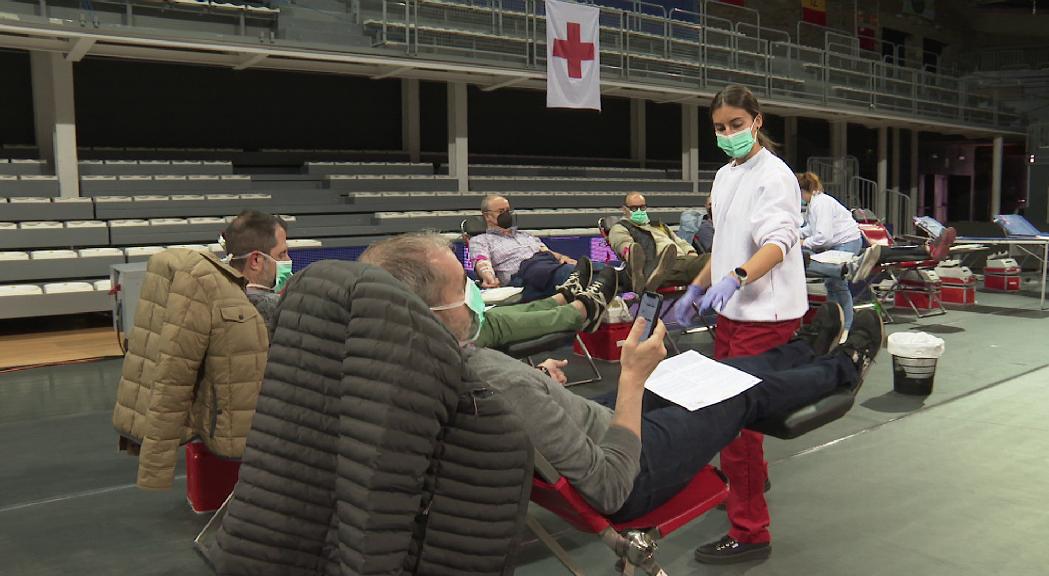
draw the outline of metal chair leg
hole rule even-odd
[[[581,569],[572,559],[568,553],[556,540],[535,518],[530,512],[526,516],[526,525],[536,536],[557,558],[573,576],[584,576],[584,572]]]
[[[568,382],[564,385],[568,387],[582,384],[586,384],[601,381],[603,377],[597,367],[585,343],[577,333],[576,337],[576,341],[589,365],[593,375],[591,378]]]

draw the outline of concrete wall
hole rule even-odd
[[[30,75],[29,53],[0,51],[0,84],[2,91],[0,98],[0,145],[8,144],[31,145],[35,143],[34,121]]]
[[[244,148],[366,149],[383,150],[400,149],[400,80],[375,81],[359,77],[250,70],[240,71],[209,67],[94,59],[86,59],[74,67],[79,146]]]

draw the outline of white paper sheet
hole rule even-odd
[[[830,250],[813,254],[810,258],[815,261],[830,264],[843,264],[848,262],[855,258],[855,254],[845,251]]]
[[[759,383],[760,379],[727,365],[715,361],[693,350],[689,350],[676,356],[668,358],[660,363],[645,384],[645,388],[658,395],[691,411],[718,403],[741,393]]]

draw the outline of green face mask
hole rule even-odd
[[[281,292],[285,287],[288,281],[293,276],[293,262],[290,260],[281,260],[276,262],[276,274],[273,288],[274,292]]]
[[[753,126],[729,135],[716,135],[718,146],[729,156],[736,159],[744,157],[751,152],[755,144],[755,138],[752,132]]]
[[[473,320],[471,328],[472,336],[467,339],[464,343],[473,342],[478,338],[484,319],[485,304],[480,290],[475,283],[467,279],[466,282],[463,301],[440,306],[430,307],[430,310],[436,311],[453,309],[465,305],[470,309],[473,315]]]
[[[630,218],[631,222],[638,225],[645,225],[651,222],[646,210],[631,211]]]

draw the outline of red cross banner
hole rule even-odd
[[[545,0],[547,21],[547,106],[551,108],[572,108],[601,110],[600,87],[598,8],[559,0]]]

